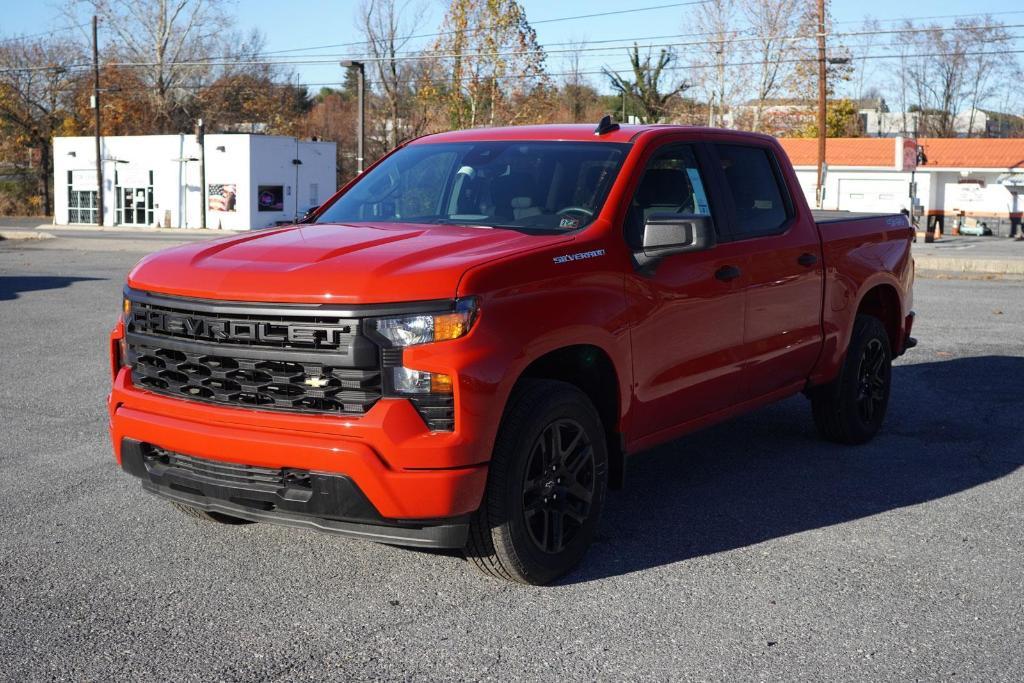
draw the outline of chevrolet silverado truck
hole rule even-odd
[[[430,135],[400,145],[298,224],[169,249],[142,259],[127,276],[121,315],[110,337],[113,383],[108,406],[114,452],[122,469],[188,515],[221,523],[270,522],[399,545],[461,549],[478,569],[497,577],[539,585],[577,566],[594,536],[608,490],[620,486],[631,455],[802,391],[822,437],[848,445],[868,441],[880,430],[890,397],[891,360],[913,345],[911,229],[905,217],[811,213],[789,160],[775,139],[754,133],[678,126],[620,126],[604,119],[599,126],[561,125],[468,130]]]

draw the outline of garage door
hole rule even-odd
[[[907,181],[895,179],[891,180],[875,179],[839,179],[838,208],[842,210],[867,212],[888,213],[897,213],[902,209],[909,206],[909,189]]]

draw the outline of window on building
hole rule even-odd
[[[68,171],[67,175],[68,197],[68,214],[67,223],[72,224],[98,224],[97,206],[98,202],[98,191],[90,189],[75,189],[82,187],[81,179],[75,177],[75,171]]]

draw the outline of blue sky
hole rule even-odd
[[[358,0],[315,1],[311,0],[239,0],[233,4],[240,29],[258,27],[267,35],[267,50],[276,51],[358,41],[359,35],[354,24]],[[554,44],[572,41],[624,40],[684,33],[693,30],[687,21],[691,7],[669,7],[593,18],[535,24],[540,42],[558,49]],[[929,3],[901,3],[890,0],[833,0],[832,10],[839,29],[854,31],[868,14],[885,22],[907,17],[956,15],[994,13],[1007,24],[1024,24],[1024,8],[1008,0],[933,0]],[[0,39],[14,35],[36,33],[68,25],[54,2],[4,0],[3,19],[0,23]],[[671,4],[671,0],[522,0],[529,19],[535,22],[577,15]],[[299,79],[306,83],[336,82],[341,79],[341,70],[330,56],[329,64],[295,66]],[[597,71],[603,66],[619,67],[626,63],[624,51],[602,52],[588,56],[584,64],[584,70]],[[437,30],[445,3],[441,0],[424,0],[429,10],[419,33],[430,33]],[[563,55],[553,53],[548,56],[548,70],[555,73],[565,70]],[[294,53],[298,55],[338,54],[343,47]],[[935,18],[936,23],[949,23],[954,20]],[[1024,35],[1024,29],[1011,29],[1012,33]],[[646,42],[669,42],[663,39]]]

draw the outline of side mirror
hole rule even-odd
[[[302,224],[310,222],[310,220],[315,212],[321,207],[315,206],[306,211],[303,215],[302,218],[295,222],[298,224]]]
[[[647,219],[644,229],[641,249],[633,254],[640,267],[652,266],[664,257],[677,254],[707,250],[715,246],[716,242],[713,220],[710,216],[666,213],[650,215]]]

